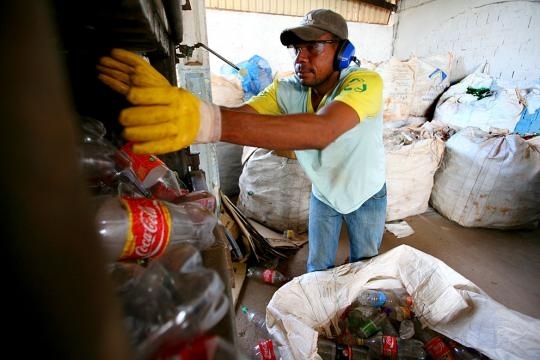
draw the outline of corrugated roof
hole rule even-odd
[[[293,16],[302,16],[309,11],[318,8],[327,8],[335,11],[339,13],[348,21],[376,24],[382,24],[387,25],[389,21],[391,13],[396,10],[398,0],[292,0],[205,0],[205,8],[212,9],[252,12]]]

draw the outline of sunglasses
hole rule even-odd
[[[336,43],[340,40],[316,40],[314,41],[310,41],[299,44],[292,44],[287,46],[288,49],[292,57],[295,58],[299,55],[301,51],[305,51],[308,55],[312,56],[319,55],[324,51],[325,44]]]

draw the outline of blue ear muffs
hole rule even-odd
[[[336,53],[334,60],[334,69],[339,71],[344,69],[348,67],[352,61],[356,59],[354,55],[355,51],[354,45],[350,41],[346,39],[341,42],[338,50]]]

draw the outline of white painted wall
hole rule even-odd
[[[496,78],[517,84],[540,79],[540,1],[534,0],[495,1],[491,0],[401,0],[399,4],[394,43],[394,56],[403,59],[408,58],[413,53],[420,57],[450,51],[454,53],[455,57],[451,80],[456,81],[473,72],[487,61],[489,65],[489,74]]]
[[[280,43],[279,36],[285,28],[293,27],[299,24],[301,17],[297,17],[206,9],[206,18],[208,42],[209,47],[233,63],[237,63],[248,60],[254,55],[259,55],[268,61],[272,69],[273,73],[292,70],[293,61],[285,47]],[[356,23],[349,22],[349,39],[356,48],[356,56],[362,59],[366,59],[372,62],[378,62],[386,60],[391,56],[393,35],[393,26]],[[210,68],[213,73],[219,73],[222,65],[229,66],[216,57],[210,54]]]
[[[355,45],[357,57],[376,63],[387,60],[392,56],[407,60],[413,53],[422,58],[451,52],[455,55],[451,80],[455,82],[474,71],[485,63],[489,62],[489,72],[492,76],[518,84],[525,84],[540,77],[540,0],[400,0],[398,13],[393,16],[390,25],[361,24],[349,22],[350,40]],[[256,54],[266,59],[274,72],[292,70],[292,60],[284,47],[280,44],[279,35],[283,29],[297,25],[301,17],[296,17],[206,9],[208,46],[235,64],[246,60]],[[224,62],[210,54],[210,70],[218,74]]]

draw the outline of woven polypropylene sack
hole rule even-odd
[[[423,213],[428,209],[430,196],[433,184],[434,175],[442,158],[444,150],[444,143],[440,138],[432,138],[418,139],[409,144],[396,147],[390,147],[387,141],[385,144],[386,156],[386,179],[388,199],[386,221],[393,221],[416,215]]]
[[[239,194],[237,205],[244,215],[270,228],[278,231],[293,230],[298,233],[306,232],[308,227],[308,219],[309,201],[311,189],[311,183],[296,159],[278,156],[272,151],[266,149],[256,148],[245,162],[239,180]]]
[[[527,140],[516,134],[500,135],[493,135],[474,127],[467,127],[453,135],[446,143],[445,151],[441,165],[435,174],[430,201],[433,208],[445,217],[466,227],[480,227],[506,229],[519,228],[537,228],[540,218],[540,136]]]

